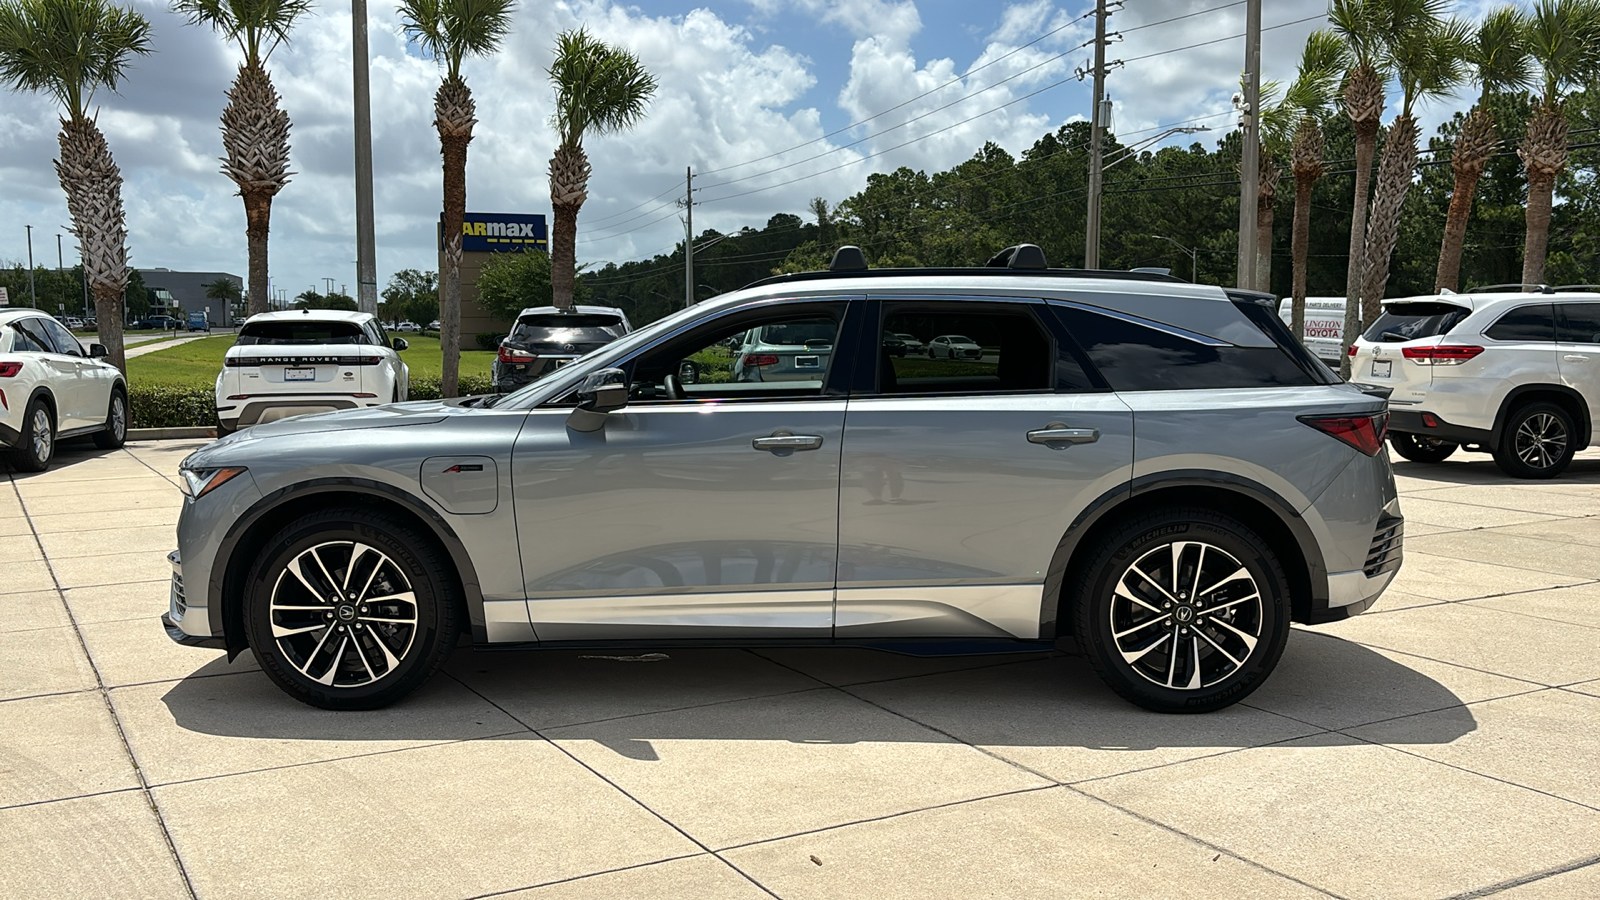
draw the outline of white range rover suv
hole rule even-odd
[[[34,308],[0,310],[0,453],[14,467],[22,471],[39,472],[49,467],[58,439],[91,434],[102,449],[119,448],[125,440],[128,422],[127,387],[121,371],[102,360],[107,348],[93,343],[87,352],[65,326]]]
[[[390,339],[375,315],[337,310],[301,310],[258,314],[245,320],[235,345],[228,350],[214,390],[219,434],[227,434],[248,426],[298,415],[374,406],[408,399],[409,369],[397,353],[408,346],[403,338]]]
[[[1404,459],[1421,462],[1440,462],[1459,448],[1490,453],[1505,473],[1520,478],[1552,478],[1565,469],[1576,452],[1589,446],[1595,417],[1600,416],[1600,294],[1591,287],[1573,289],[1541,287],[1537,291],[1454,293],[1385,300],[1383,314],[1350,349],[1352,381],[1391,387],[1389,431],[1391,447]]]

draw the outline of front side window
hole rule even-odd
[[[1600,303],[1567,303],[1558,306],[1558,327],[1557,340],[1570,343],[1600,344]]]
[[[831,368],[844,309],[844,304],[808,304],[777,308],[752,318],[747,315],[728,316],[644,352],[633,362],[631,398],[642,402],[795,398],[821,396]]]
[[[54,320],[40,319],[41,323],[46,333],[46,337],[52,342],[56,351],[66,355],[84,357],[82,346],[67,328]]]
[[[879,358],[877,392],[884,394],[958,394],[1045,391],[1054,389],[1054,348],[1046,332],[1026,309],[1005,304],[975,303],[960,307],[893,304],[887,306],[878,348]]]
[[[1516,342],[1553,342],[1555,338],[1555,320],[1553,304],[1546,303],[1520,307],[1509,311],[1500,317],[1485,333],[1488,338],[1499,341]]]
[[[247,323],[241,330],[237,341],[239,345],[312,345],[341,344],[365,344],[371,340],[356,323],[348,322],[277,320],[264,322]]]

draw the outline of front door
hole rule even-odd
[[[734,311],[656,344],[623,363],[631,384],[629,406],[608,414],[603,428],[589,433],[568,429],[560,406],[532,413],[514,449],[513,472],[518,535],[531,620],[540,641],[669,638],[826,637],[831,633],[837,543],[839,465],[845,412],[844,390],[834,386],[831,362],[811,370],[770,364],[768,352],[743,354],[738,337],[755,328],[780,339],[803,335],[817,357],[837,359],[847,302],[768,303],[747,312]]]

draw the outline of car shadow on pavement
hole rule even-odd
[[[1103,686],[1081,657],[1058,653],[932,659],[845,648],[758,650],[640,648],[636,650],[475,652],[464,648],[421,690],[385,711],[337,713],[314,709],[287,698],[258,673],[212,678],[210,665],[175,685],[161,699],[180,728],[213,735],[284,740],[374,741],[470,739],[484,735],[484,715],[515,717],[516,722],[566,740],[590,740],[632,759],[655,760],[654,741],[724,740],[823,743],[965,742],[984,746],[1075,747],[1103,750],[1247,747],[1424,712],[1453,711],[1419,720],[1407,743],[1447,744],[1475,730],[1478,722],[1460,698],[1443,684],[1400,662],[1351,641],[1297,629],[1279,668],[1262,688],[1234,708],[1203,715],[1160,715],[1128,704]],[[1331,739],[1355,745],[1367,743],[1335,733]],[[666,654],[652,661],[628,659],[649,653]]]
[[[1554,478],[1545,480],[1530,480],[1515,478],[1502,472],[1489,456],[1479,454],[1459,454],[1439,463],[1416,463],[1394,458],[1394,473],[1398,476],[1447,484],[1468,485],[1541,485],[1558,487],[1563,484],[1590,485],[1600,484],[1600,458],[1575,458],[1563,472]]]

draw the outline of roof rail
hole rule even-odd
[[[838,248],[828,270],[774,275],[749,283],[746,287],[795,282],[864,277],[947,276],[976,277],[1009,275],[1062,278],[1096,279],[1188,284],[1184,279],[1148,271],[1096,270],[1049,268],[1042,249],[1033,244],[1019,244],[1005,249],[993,257],[982,267],[948,267],[868,268],[864,256],[859,247],[847,245]]]
[[[858,246],[850,245],[843,245],[836,250],[829,267],[829,272],[859,272],[868,270],[868,266],[864,253]]]
[[[1517,283],[1500,284],[1476,286],[1468,289],[1467,293],[1512,292],[1520,292],[1550,294],[1554,293],[1554,289],[1547,285],[1543,284]]]
[[[1024,243],[1009,247],[994,255],[985,264],[985,268],[1004,268],[1016,270],[1048,270],[1048,265],[1044,252],[1037,245]]]
[[[1600,292],[1600,285],[1592,284],[1571,284],[1556,286],[1551,289],[1555,292]]]

